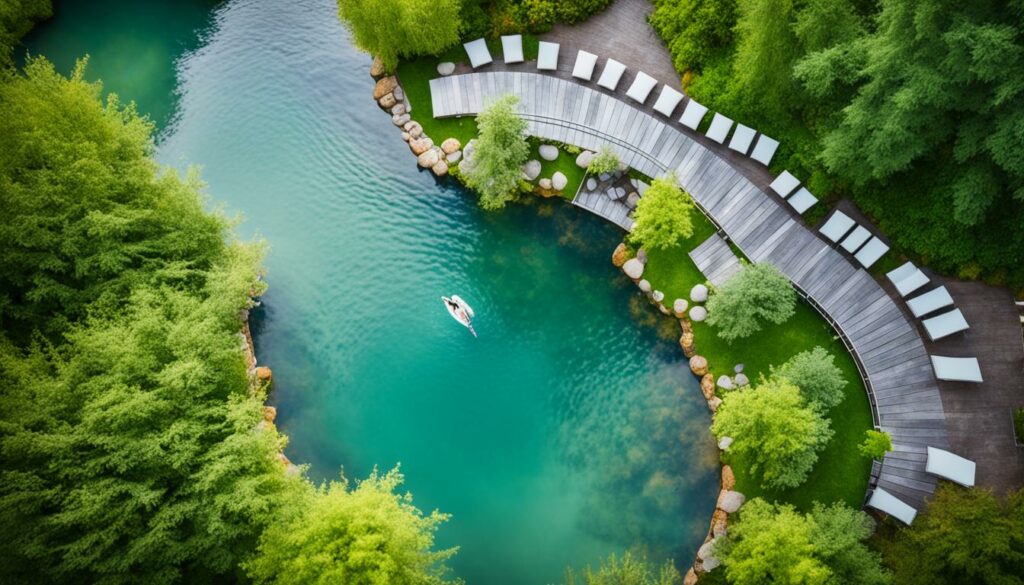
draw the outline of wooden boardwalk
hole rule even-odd
[[[717,234],[714,234],[690,252],[689,256],[711,284],[717,287],[723,284],[743,269],[740,260],[731,249],[726,241]]]
[[[623,96],[603,92],[569,79],[526,71],[490,70],[431,80],[434,117],[477,115],[488,102],[510,92],[520,98],[518,110],[527,123],[529,134],[594,150],[608,144],[625,163],[652,178],[673,171],[681,185],[751,261],[773,263],[840,333],[858,364],[867,387],[876,425],[893,436],[894,451],[886,456],[878,473],[877,484],[919,509],[936,487],[937,479],[924,472],[927,445],[949,449],[942,402],[927,352],[918,332],[888,294],[867,272],[856,266],[793,216],[785,203],[754,182],[699,137],[676,123],[681,105],[670,120],[635,106]]]
[[[631,210],[624,202],[609,197],[606,192],[610,186],[606,184],[600,184],[596,190],[592,191],[587,188],[585,180],[571,203],[577,206],[583,208],[617,225],[628,232],[632,230],[635,220],[630,216]]]

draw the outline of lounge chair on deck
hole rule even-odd
[[[679,121],[683,125],[693,130],[697,130],[698,127],[708,110],[707,107],[697,102],[691,98],[688,102]]]
[[[756,131],[752,128],[746,126],[742,124],[737,124],[736,128],[730,141],[728,146],[729,148],[742,154],[747,154],[753,141]]]
[[[976,464],[974,462],[947,451],[929,446],[927,452],[926,472],[949,480],[967,487],[973,487],[975,483]]]
[[[910,525],[916,516],[917,510],[891,494],[880,487],[876,487],[868,501],[867,506],[877,509],[899,520],[905,524]]]
[[[501,37],[503,55],[503,59],[506,64],[513,63],[519,63],[524,61],[521,35],[506,35]]]
[[[537,70],[556,70],[560,46],[558,43],[553,43],[544,41],[540,41],[537,63]]]
[[[855,224],[854,220],[841,211],[837,210],[819,230],[827,238],[834,243],[838,243]]]
[[[464,44],[464,47],[470,60],[470,64],[474,69],[492,62],[492,58],[486,43],[485,39],[481,38]]]
[[[973,357],[963,358],[939,356],[930,356],[937,379],[948,381],[973,382],[979,383],[983,382],[979,364],[977,359]]]
[[[637,74],[632,83],[627,91],[627,96],[637,102],[642,104],[646,100],[650,93],[657,84],[657,80],[640,70]]]
[[[625,70],[625,65],[613,59],[607,59],[603,70],[597,84],[611,91],[615,90]]]
[[[855,258],[861,263],[864,268],[869,268],[889,250],[889,246],[876,236],[871,238],[869,242],[859,251],[855,254]]]
[[[778,141],[762,134],[759,138],[750,157],[755,160],[767,166],[773,157],[779,145]]]
[[[969,325],[958,308],[953,310],[931,318],[923,320],[922,324],[925,328],[931,340],[936,341],[948,336],[968,329]]]
[[[769,186],[771,190],[775,191],[779,195],[784,198],[789,196],[799,185],[800,181],[788,171],[784,170]]]
[[[865,228],[859,225],[839,244],[843,249],[852,254],[856,252],[871,236],[871,233]]]
[[[898,268],[887,273],[887,277],[893,284],[902,297],[906,297],[913,292],[928,283],[930,279],[918,268],[912,262],[908,262]]]
[[[597,55],[579,49],[572,73],[573,77],[587,81],[591,80],[597,61]]]
[[[793,196],[788,199],[789,204],[799,213],[802,214],[815,204],[819,200],[804,187],[801,187]]]
[[[920,318],[927,314],[949,306],[953,305],[954,301],[948,291],[943,285],[937,288],[907,301],[908,307],[916,318]]]
[[[706,134],[707,137],[721,144],[724,142],[733,124],[733,120],[721,114],[716,112],[713,118],[710,126]]]
[[[653,107],[654,110],[667,117],[671,117],[672,113],[684,97],[682,93],[664,84],[660,93]]]

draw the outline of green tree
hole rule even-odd
[[[468,185],[480,193],[480,206],[487,210],[500,209],[515,197],[521,175],[521,168],[529,156],[529,145],[525,138],[526,122],[516,113],[515,108],[518,98],[509,94],[500,98],[483,110],[477,118],[479,136],[475,139],[471,164],[465,176]]]
[[[638,202],[634,215],[635,224],[629,236],[630,241],[649,249],[664,249],[676,246],[693,235],[693,223],[691,215],[695,206],[691,197],[680,188],[675,175],[670,174],[654,179],[647,190]]]
[[[650,17],[650,23],[665,40],[672,55],[675,66],[680,71],[699,70],[731,44],[736,18],[736,0],[655,0],[655,8]]]
[[[870,429],[865,432],[865,439],[858,447],[859,451],[866,457],[873,459],[882,459],[884,455],[893,449],[891,438],[889,434],[885,432]]]
[[[900,530],[885,551],[886,561],[893,567],[896,585],[950,585],[968,583],[980,585],[1011,585],[1024,583],[1024,491],[1012,492],[1003,504],[989,490],[981,488],[964,488],[944,482],[936,492],[924,513],[919,515],[912,526]]]
[[[668,559],[661,567],[656,567],[645,556],[634,556],[631,552],[627,552],[619,559],[613,553],[598,570],[594,572],[589,566],[579,578],[572,569],[568,569],[566,575],[566,585],[681,585],[682,578],[672,561]]]
[[[426,516],[415,507],[409,494],[401,495],[394,492],[405,478],[395,469],[382,476],[375,471],[352,489],[344,478],[317,491],[314,497],[293,517],[270,526],[260,538],[258,555],[244,566],[257,583],[293,584],[322,583],[413,585],[439,585],[453,582],[446,579],[444,562],[456,553],[456,549],[432,551],[436,529],[449,517],[436,511]]]
[[[11,51],[13,47],[32,27],[35,23],[52,17],[52,8],[50,0],[6,0],[0,4],[0,69],[11,64]]]
[[[736,40],[736,49],[733,65],[733,77],[729,87],[730,102],[737,105],[742,113],[757,120],[767,120],[792,117],[797,88],[792,75],[792,65],[799,55],[799,42],[793,30],[794,8],[793,0],[738,0],[738,14],[735,28]]]
[[[587,168],[589,172],[594,174],[611,173],[618,169],[620,162],[619,158],[609,146],[605,145],[593,156]]]
[[[728,535],[715,544],[715,553],[720,556],[729,582],[733,585],[759,585],[769,583],[787,583],[841,585],[886,585],[891,578],[882,568],[880,556],[870,551],[863,542],[872,533],[873,523],[865,513],[840,504],[827,507],[817,502],[811,514],[801,514],[788,504],[774,505],[756,497],[743,507],[736,522],[730,524]]]
[[[755,387],[731,392],[726,395],[714,418],[712,431],[719,439],[726,436],[734,438],[729,453],[748,463],[750,471],[760,479],[763,488],[772,489],[798,486],[804,481],[818,458],[818,453],[833,436],[828,421],[803,400],[797,387],[783,379],[763,381]]]
[[[748,337],[761,330],[764,322],[780,324],[789,319],[795,312],[796,294],[789,282],[772,264],[758,263],[746,266],[711,294],[706,304],[708,311],[708,324],[716,328],[718,336],[727,341]]]
[[[843,390],[847,382],[844,378],[842,372],[834,363],[834,357],[820,346],[795,355],[779,368],[772,368],[772,375],[787,379],[799,388],[806,401],[821,413],[826,413],[841,402],[845,398]]]
[[[436,55],[458,42],[461,23],[461,0],[436,0],[430,3],[419,0],[395,0],[384,2],[373,0],[338,0],[339,16],[350,32],[357,47],[381,59],[386,69],[393,70],[397,66],[399,59],[421,55]]]

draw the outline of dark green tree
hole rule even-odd
[[[736,23],[736,0],[655,0],[655,8],[650,17],[650,23],[665,40],[672,55],[675,67],[680,71],[701,70],[708,63],[726,52],[733,39],[733,29]]]

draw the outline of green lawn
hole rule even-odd
[[[539,157],[538,146],[546,142],[531,137],[529,141],[531,148],[530,158],[540,160],[542,167],[541,173],[538,178],[551,177],[556,171],[560,171],[567,176],[568,182],[561,196],[568,200],[572,200],[586,174],[585,170],[575,164],[576,155],[566,151],[564,146],[554,143],[549,143],[559,146],[559,157],[553,161],[547,161]]]
[[[743,363],[745,372],[755,384],[760,374],[768,374],[770,365],[779,365],[801,351],[821,346],[834,355],[848,382],[845,391],[846,399],[830,413],[834,435],[806,482],[794,490],[764,491],[755,480],[745,473],[743,461],[726,454],[726,461],[732,464],[737,477],[737,489],[749,498],[756,496],[790,503],[802,510],[808,510],[814,501],[828,502],[841,501],[857,508],[863,503],[871,462],[860,455],[857,449],[865,430],[873,427],[869,402],[855,363],[836,333],[809,304],[800,301],[794,316],[783,325],[771,325],[752,337],[729,344],[718,338],[713,328],[703,323],[693,323],[697,353],[706,358],[714,375],[732,374],[735,364]],[[676,298],[689,298],[690,288],[706,281],[687,254],[715,231],[714,226],[696,209],[693,213],[695,229],[694,236],[678,247],[662,251],[648,251],[648,262],[644,275],[655,289],[664,291],[667,306]]]

